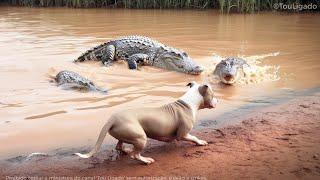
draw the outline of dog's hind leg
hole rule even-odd
[[[116,150],[122,152],[126,154],[130,154],[133,150],[127,147],[124,147],[123,143],[124,142],[119,140],[116,146]]]
[[[126,124],[120,123],[119,124],[115,124],[109,133],[114,137],[119,140],[118,144],[117,145],[117,149],[121,150],[124,148],[121,148],[123,144],[123,142],[130,144],[134,146],[133,150],[129,154],[131,158],[141,161],[146,164],[149,164],[154,162],[153,158],[145,157],[141,156],[141,152],[144,148],[146,146],[147,140],[147,136],[144,130],[140,125],[140,124],[135,121],[130,121],[128,120]]]
[[[147,139],[146,135],[145,137],[139,138],[135,140],[136,141],[132,143],[134,147],[133,151],[130,153],[130,157],[134,159],[138,160],[146,164],[150,164],[156,161],[153,158],[141,156],[141,154],[140,154],[143,149],[146,145]]]

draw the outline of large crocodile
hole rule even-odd
[[[176,71],[185,73],[199,75],[203,70],[203,68],[195,63],[185,52],[167,46],[159,42],[143,36],[127,36],[104,43],[86,52],[76,59],[75,62],[79,62],[89,60],[101,60],[103,64],[107,66],[111,65],[115,61],[121,59],[127,61],[129,69],[137,69],[139,65],[149,65],[164,69]]]
[[[234,57],[230,57],[228,58],[227,58],[218,63],[213,73],[214,74],[218,76],[221,82],[225,83],[230,85],[235,83],[236,82],[244,76],[243,67],[244,65],[248,65],[249,66],[246,61],[240,58]]]
[[[61,86],[65,88],[74,89],[74,88],[82,90],[91,91],[96,91],[102,93],[107,93],[107,90],[104,90],[96,86],[93,82],[82,76],[77,73],[71,71],[63,70],[65,71],[60,71],[54,78],[58,85],[59,86]]]

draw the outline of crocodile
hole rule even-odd
[[[65,88],[77,89],[89,91],[96,91],[102,93],[107,93],[107,90],[104,90],[96,86],[93,82],[82,76],[77,73],[71,71],[63,70],[64,71],[60,71],[54,78],[57,83],[58,86],[61,86]]]
[[[127,61],[129,69],[136,69],[143,65],[148,65],[168,70],[176,71],[185,73],[190,74],[199,75],[204,70],[202,66],[197,65],[191,57],[185,52],[165,45],[157,41],[147,37],[143,36],[128,36],[113,40],[112,40],[97,46],[89,50],[73,61],[76,62],[80,62],[88,60],[96,60],[101,61],[106,66],[110,66],[115,61],[119,60],[123,60]]]
[[[229,85],[233,84],[243,77],[245,76],[243,69],[244,65],[245,65],[249,66],[246,61],[241,58],[235,57],[229,57],[225,59],[218,63],[213,72],[213,74],[218,76],[221,82],[222,82]]]

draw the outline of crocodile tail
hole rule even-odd
[[[111,127],[113,123],[113,121],[114,120],[110,119],[109,122],[106,123],[103,127],[100,133],[97,141],[94,148],[88,153],[87,154],[75,153],[75,155],[77,155],[82,158],[89,158],[97,152],[100,148],[102,144],[103,140],[104,140],[107,133]]]
[[[100,50],[109,43],[107,42],[105,43],[103,43],[89,50],[88,50],[76,59],[75,58],[74,62],[81,62],[89,60],[98,60],[98,56],[97,58],[96,53],[99,49]]]
[[[108,92],[108,90],[100,88],[96,88],[96,90],[102,94],[107,94]]]
[[[108,92],[108,90],[98,87],[94,85],[90,85],[90,89],[103,94],[107,94]]]

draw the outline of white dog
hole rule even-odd
[[[192,82],[187,85],[191,87],[186,93],[175,102],[156,108],[141,108],[126,110],[124,110],[111,116],[108,122],[104,126],[101,131],[99,137],[93,150],[87,154],[75,153],[82,158],[88,158],[98,151],[108,131],[113,138],[119,139],[116,149],[124,152],[130,155],[131,158],[139,160],[147,164],[153,163],[155,159],[141,156],[141,152],[146,145],[147,141],[147,137],[161,141],[169,142],[174,140],[174,139],[194,142],[198,145],[207,145],[207,142],[189,134],[195,121],[197,110],[205,108],[213,108],[217,105],[217,100],[214,96],[214,93],[209,85],[200,85],[195,82]],[[123,143],[133,144],[134,148],[130,150],[123,147]]]

